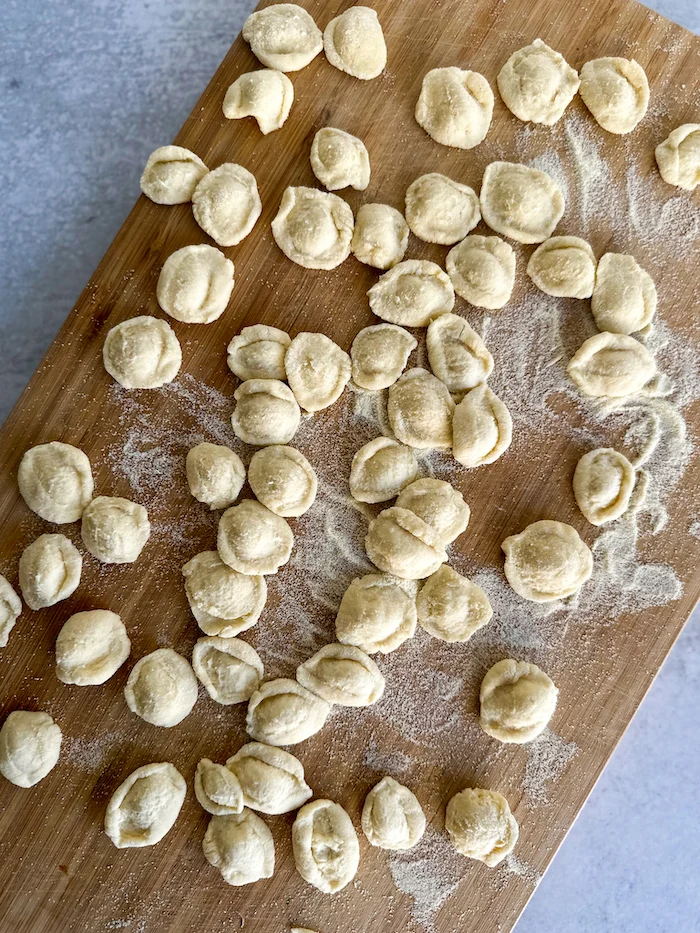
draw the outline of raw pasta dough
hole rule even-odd
[[[223,114],[228,119],[241,119],[251,116],[255,118],[263,135],[281,128],[289,115],[294,98],[294,91],[292,83],[282,71],[271,69],[264,69],[241,75],[228,89],[223,102]]]
[[[232,372],[241,380],[270,379],[282,381],[286,380],[286,372],[284,364],[285,353],[292,341],[287,333],[270,325],[258,324],[242,328],[241,333],[233,338],[227,348],[228,354],[227,363]]]
[[[540,243],[549,237],[563,215],[565,204],[564,196],[556,182],[546,172],[520,164],[498,161],[488,165],[484,173],[480,195],[481,210],[484,221],[496,232],[524,244]]]
[[[189,323],[210,323],[221,316],[229,303],[234,284],[234,264],[217,248],[205,244],[186,246],[177,250],[169,256],[162,268],[157,285],[157,299],[162,310],[178,321]]]
[[[428,243],[451,245],[461,240],[477,225],[481,218],[479,199],[473,189],[438,173],[429,173],[418,178],[408,188],[405,198],[405,214],[407,223],[414,235]]]
[[[9,582],[4,576],[0,575],[0,648],[7,646],[10,633],[14,627],[22,609],[22,602]]]
[[[327,408],[339,398],[351,377],[351,361],[349,355],[323,333],[301,332],[293,339],[285,357],[285,365],[289,384],[299,405],[307,412],[314,412]]]
[[[505,658],[493,665],[486,674],[480,687],[480,725],[485,732],[504,743],[524,744],[531,741],[541,734],[547,726],[557,706],[558,691],[550,677],[534,664]]]
[[[562,55],[552,49],[538,38],[531,44],[513,53],[498,74],[497,82],[500,95],[510,111],[521,120],[551,126],[558,121],[578,90],[580,82],[577,71],[570,67]]]
[[[186,793],[186,781],[171,763],[154,763],[145,765],[132,772],[113,794],[108,804],[105,819],[105,831],[117,848],[143,847],[156,844],[170,831],[180,812]]]
[[[132,669],[124,689],[125,699],[130,710],[152,725],[169,728],[178,725],[191,711],[197,699],[198,692],[197,679],[188,661],[171,648],[160,648],[141,658]]]
[[[279,678],[264,683],[250,698],[246,720],[246,728],[251,737],[268,745],[281,746],[297,744],[309,738],[322,728],[330,712],[331,707],[326,701],[315,695],[295,681],[287,678]]]
[[[194,782],[195,796],[205,811],[213,815],[220,816],[241,813],[244,805],[242,789],[236,775],[225,766],[213,762],[207,758],[199,760],[195,773]]]
[[[209,505],[212,510],[230,507],[238,496],[245,481],[245,468],[239,456],[228,447],[204,442],[197,445],[188,452],[186,459],[186,474],[190,491],[194,498],[203,503]]]
[[[260,685],[264,672],[263,664],[257,652],[240,638],[214,636],[198,639],[193,649],[192,664],[195,673],[213,700],[218,703],[225,705],[247,702]]]
[[[300,6],[290,3],[278,3],[251,14],[244,23],[242,34],[243,39],[248,42],[254,55],[266,66],[284,72],[292,72],[304,68],[316,57],[323,47],[322,35],[310,14]]]
[[[481,143],[486,136],[491,123],[494,101],[493,93],[487,80],[479,73],[454,67],[432,69],[424,76],[415,111],[416,120],[432,139],[443,145],[463,149],[471,149]]]
[[[366,190],[370,179],[370,168],[369,155],[362,140],[344,131],[329,127],[324,127],[315,134],[311,147],[310,160],[313,172],[317,179],[330,191],[338,190],[350,186],[357,190]]]
[[[492,391],[487,385],[483,384],[469,391],[461,402],[456,406],[452,422],[453,434],[453,457],[465,467],[472,468],[494,462],[509,448],[512,438],[512,419],[508,408]]]
[[[409,228],[402,214],[394,208],[386,204],[373,203],[361,205],[357,213],[351,246],[352,252],[359,261],[375,268],[386,270],[392,267],[402,260],[408,244]]]
[[[649,88],[645,72],[636,61],[623,58],[609,57],[592,60],[583,65],[580,75],[580,94],[586,106],[602,128],[613,134],[625,134],[631,132],[646,114],[649,101]]]
[[[427,260],[406,260],[391,267],[368,292],[370,307],[375,315],[391,323],[408,327],[426,327],[435,316],[451,311],[454,305],[454,289],[450,278],[437,264]]]
[[[75,613],[63,624],[56,641],[56,675],[63,683],[81,686],[102,684],[112,677],[130,655],[131,645],[126,629],[119,615],[111,611],[98,609]]]
[[[295,862],[298,872],[304,880],[322,892],[331,894],[341,890],[355,877],[359,864],[359,843],[350,817],[340,805],[326,799],[319,799],[307,804],[299,810],[292,828],[292,843]]]
[[[46,521],[61,524],[77,521],[92,498],[94,485],[89,459],[82,451],[71,445],[59,442],[53,442],[32,447],[23,455],[18,472],[19,491],[28,507]]]
[[[300,266],[311,269],[332,270],[350,256],[354,225],[353,213],[349,205],[337,195],[302,186],[286,188],[278,212],[272,223],[272,232],[277,245],[288,258]]]
[[[412,449],[392,439],[381,436],[365,444],[353,457],[349,481],[351,495],[358,501],[372,503],[386,501],[397,496],[402,489],[416,478],[418,471],[418,462]]]
[[[305,513],[314,503],[317,491],[317,476],[312,466],[304,455],[294,448],[285,446],[270,446],[257,451],[250,461],[248,477],[251,488],[258,500],[271,511],[282,517],[297,517]]]
[[[409,446],[422,449],[429,448],[450,448],[452,444],[452,420],[455,409],[455,404],[446,386],[437,378],[422,368],[412,368],[405,372],[389,390],[387,408],[388,418],[393,432],[398,440]]]
[[[454,288],[458,295],[476,307],[493,310],[502,308],[510,299],[515,280],[516,261],[514,252],[511,246],[496,236],[470,235],[452,249],[446,256],[446,267]]]
[[[480,587],[448,566],[444,564],[425,582],[416,599],[418,622],[423,629],[434,637],[446,642],[465,642],[478,630],[489,622],[493,614],[492,608],[487,595]]]
[[[242,166],[235,163],[224,163],[206,175],[197,186],[192,196],[192,208],[194,217],[199,226],[221,246],[228,247],[237,245],[250,233],[260,215],[262,208],[256,180],[253,174]]]
[[[291,440],[299,426],[301,413],[296,399],[290,387],[277,379],[249,379],[241,384],[234,393],[234,398],[237,403],[231,417],[231,422],[235,435],[246,443],[256,446],[285,444]]]
[[[364,6],[353,6],[330,21],[323,33],[324,51],[330,64],[342,71],[362,80],[370,80],[377,77],[384,69],[387,59],[387,51],[382,29],[376,11]]]
[[[298,759],[282,749],[258,742],[249,742],[227,761],[227,767],[239,779],[245,806],[264,813],[273,815],[285,813],[298,808],[312,796],[313,792],[304,780],[304,768]]]
[[[480,336],[467,322],[464,318],[452,313],[439,316],[429,324],[426,337],[428,357],[432,371],[446,386],[451,393],[461,393],[485,382],[493,370],[494,364],[493,358]]]
[[[521,533],[510,536],[503,541],[502,548],[505,554],[505,575],[510,585],[517,594],[530,601],[541,603],[565,598],[578,591],[590,577],[593,569],[593,555],[572,526],[557,521],[543,520],[528,525]]]
[[[544,241],[533,253],[527,265],[527,273],[536,286],[545,293],[554,297],[587,298],[593,294],[597,264],[593,251],[587,242],[577,237],[569,236],[555,236]]]
[[[378,390],[390,387],[399,377],[405,368],[410,355],[417,346],[417,341],[408,331],[394,324],[383,323],[364,328],[355,337],[350,352],[352,363],[352,378],[356,385],[367,390]]]
[[[82,566],[82,557],[71,541],[62,534],[43,534],[24,550],[19,560],[19,580],[23,598],[30,608],[36,610],[53,605],[69,597],[76,589],[80,581]]]
[[[611,448],[598,448],[583,455],[577,464],[573,479],[573,489],[575,498],[579,508],[588,521],[597,526],[617,519],[627,511],[635,484],[636,476],[634,467],[624,455]]]
[[[212,816],[205,834],[202,846],[205,857],[210,864],[219,870],[224,880],[232,886],[244,886],[272,876],[274,871],[275,854],[273,837],[268,827],[256,814],[246,808],[239,814],[233,814]]]
[[[467,788],[454,796],[447,805],[445,820],[445,826],[454,847],[461,854],[483,862],[490,867],[494,867],[513,851],[519,835],[518,825],[505,798],[497,792],[478,788]]]
[[[15,710],[8,715],[0,730],[0,774],[16,786],[26,788],[32,787],[48,775],[58,761],[62,738],[62,731],[50,715],[42,711]]]
[[[397,507],[408,509],[424,521],[435,533],[443,543],[449,544],[466,530],[470,516],[470,510],[461,493],[449,483],[432,477],[428,477],[416,480],[402,490],[396,502]]]
[[[149,389],[158,388],[174,380],[178,373],[182,362],[182,351],[177,337],[168,322],[149,316],[138,316],[114,326],[108,333],[103,348],[103,360],[106,371],[123,387],[129,389]]]
[[[251,627],[258,621],[267,598],[267,587],[263,576],[240,573],[227,566],[220,558],[216,551],[205,551],[194,556],[182,569],[188,601],[194,616],[200,627],[206,634],[230,638]]]
[[[255,500],[245,500],[238,505],[227,510],[220,519],[217,540],[218,553],[225,564],[240,573],[254,575],[276,573],[289,559],[294,541],[293,534],[287,522]]]
[[[92,500],[83,513],[81,527],[81,534],[83,542],[92,555],[104,563],[130,563],[137,560],[150,535],[150,525],[146,508],[125,498],[100,496]]]
[[[366,797],[362,812],[362,828],[371,845],[389,850],[405,850],[414,847],[420,840],[425,830],[426,820],[422,809],[415,795],[406,787],[389,776],[385,776],[370,791]]]
[[[329,703],[352,707],[362,707],[371,705],[381,698],[384,692],[385,680],[380,670],[367,654],[355,646],[335,643],[325,646],[297,668],[296,675],[298,681],[309,690]]]
[[[149,156],[140,181],[141,189],[145,195],[157,204],[172,205],[190,201],[195,188],[208,171],[207,167],[201,159],[188,149],[171,145],[158,148]]]
[[[657,372],[655,360],[643,344],[627,335],[604,332],[587,339],[571,359],[567,368],[568,374],[584,395],[595,397],[623,397],[639,393]]]
[[[691,191],[695,189],[700,182],[700,124],[689,124],[682,125],[671,132],[667,139],[657,146],[655,150],[655,155],[661,176],[666,183]]]
[[[430,526],[408,509],[395,506],[381,512],[370,524],[365,541],[367,556],[379,569],[400,578],[412,580],[425,578],[433,573],[448,559],[442,541]]]
[[[629,335],[646,327],[652,320],[656,311],[657,299],[656,287],[650,275],[642,269],[631,255],[607,253],[599,260],[591,302],[591,309],[597,325],[601,331]]]
[[[353,580],[343,596],[336,618],[336,636],[341,643],[358,647],[368,654],[378,653],[388,654],[414,635],[417,622],[415,603],[399,585],[388,577],[376,574],[370,574]]]

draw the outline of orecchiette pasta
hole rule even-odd
[[[515,254],[511,246],[498,237],[492,236],[470,235],[452,249],[446,256],[446,267],[456,293],[476,307],[494,310],[502,308],[509,300],[514,286],[516,265]]]
[[[131,563],[137,560],[150,535],[150,524],[146,508],[125,498],[100,496],[93,499],[83,512],[81,526],[81,536],[85,546],[91,554],[103,563],[114,564]]]
[[[517,163],[495,162],[488,165],[484,173],[480,197],[481,210],[484,221],[496,232],[522,243],[540,243],[549,237],[563,215],[565,205],[564,196],[556,182],[544,171]]]
[[[404,850],[412,848],[419,842],[425,830],[426,820],[422,809],[415,795],[406,787],[389,776],[385,776],[379,783],[375,785],[366,797],[362,812],[362,828],[370,844],[388,850]]]
[[[182,362],[182,351],[176,335],[167,322],[150,316],[144,315],[127,320],[111,328],[106,337],[103,348],[103,360],[106,371],[123,387],[129,389],[151,389],[158,388],[174,380],[178,373]]]
[[[352,6],[330,21],[323,34],[324,51],[330,64],[342,71],[362,80],[370,80],[377,77],[384,69],[387,59],[387,51],[382,29],[375,10],[364,6]]]
[[[351,495],[358,501],[373,503],[382,502],[395,497],[402,489],[416,478],[418,471],[418,462],[412,449],[392,439],[381,436],[365,444],[353,457],[349,482]]]
[[[509,448],[512,438],[512,419],[506,406],[492,391],[487,385],[483,384],[469,391],[455,409],[452,422],[453,434],[453,454],[456,460],[466,467],[471,468],[494,462]]]
[[[494,96],[488,81],[479,73],[454,67],[432,69],[424,76],[419,98],[416,105],[415,116],[417,122],[433,140],[444,145],[464,149],[471,149],[483,141],[490,126],[494,102]]]
[[[257,451],[250,460],[248,478],[252,491],[261,503],[276,514],[285,517],[297,517],[305,513],[314,503],[317,491],[317,476],[309,461],[297,450],[290,447],[273,445]]]
[[[394,324],[382,323],[364,328],[356,336],[351,347],[352,377],[356,385],[367,390],[378,390],[387,388],[395,382],[404,370],[411,352],[417,347],[417,341],[409,332]]]
[[[599,260],[591,302],[591,309],[597,325],[601,331],[629,335],[646,327],[652,320],[656,311],[657,299],[656,288],[652,278],[630,255],[607,253]]]
[[[292,827],[292,843],[295,862],[298,871],[303,879],[324,893],[335,893],[345,887],[355,876],[359,863],[359,843],[351,820],[343,808],[338,804],[326,799],[319,799],[304,805],[299,811]]]
[[[573,491],[579,508],[589,522],[597,526],[615,520],[627,511],[636,480],[635,469],[625,456],[612,448],[598,448],[587,453],[578,461],[573,478]]]
[[[379,203],[362,204],[357,213],[351,246],[353,254],[360,262],[382,270],[391,268],[403,259],[408,243],[409,228],[402,214],[391,206]]]
[[[289,560],[294,541],[291,529],[285,520],[254,500],[246,500],[229,509],[221,516],[217,538],[217,547],[220,558],[230,567],[240,573],[254,575],[276,573],[280,567]]]
[[[341,643],[358,647],[368,654],[379,652],[385,654],[394,650],[415,633],[417,621],[415,603],[402,588],[388,577],[376,574],[372,574],[353,580],[343,596],[336,618],[336,636]]]
[[[324,127],[315,134],[311,147],[310,160],[313,173],[323,186],[331,192],[350,186],[357,190],[366,190],[370,179],[370,166],[369,155],[362,140],[344,131],[330,127]]]
[[[480,725],[485,732],[502,742],[521,744],[530,742],[543,732],[555,711],[559,692],[550,677],[534,664],[505,658],[492,666],[483,679],[480,690]]]
[[[465,642],[478,630],[489,622],[493,614],[492,608],[487,595],[480,587],[448,566],[444,564],[425,582],[416,599],[418,622],[423,629],[431,635],[445,642]]]
[[[274,746],[294,745],[304,741],[319,731],[323,726],[330,712],[330,705],[295,681],[287,678],[280,678],[263,683],[251,697],[249,702],[246,723],[247,732],[256,740]]]
[[[519,835],[518,825],[505,798],[497,792],[478,788],[467,788],[454,796],[447,805],[445,820],[445,826],[454,847],[459,853],[482,862],[490,867],[494,867],[513,851]]]
[[[141,189],[146,196],[157,204],[172,205],[190,201],[196,186],[208,171],[207,167],[201,159],[189,150],[178,146],[164,146],[155,150],[149,157],[140,180]]]
[[[300,266],[311,269],[332,270],[350,256],[354,225],[353,213],[349,205],[336,195],[311,188],[300,186],[287,188],[284,192],[278,213],[272,223],[272,232],[277,245],[288,258]]]
[[[241,380],[269,379],[281,381],[286,380],[286,371],[284,365],[284,357],[287,349],[291,343],[291,339],[287,333],[275,327],[261,324],[244,327],[240,333],[232,339],[228,347],[228,365],[232,372]]]
[[[296,679],[309,690],[329,703],[353,707],[363,707],[375,703],[383,695],[385,684],[384,677],[377,666],[368,655],[356,646],[339,643],[333,643],[325,646],[297,668]]]
[[[543,520],[528,525],[523,532],[506,538],[501,545],[505,555],[505,575],[510,585],[517,594],[533,602],[546,602],[567,597],[578,591],[591,576],[593,565],[592,553],[572,526],[557,521]]]
[[[349,355],[327,336],[321,333],[301,332],[293,339],[285,357],[285,365],[289,384],[299,405],[307,412],[315,412],[328,407],[340,397],[351,376],[351,361]]]
[[[195,673],[213,700],[223,705],[230,705],[248,701],[260,684],[264,673],[263,664],[257,652],[245,642],[235,637],[212,636],[198,639],[193,649],[192,664]]]
[[[62,731],[47,712],[39,711],[15,710],[8,715],[0,730],[0,774],[17,787],[31,788],[49,774],[58,761],[62,739]]]
[[[593,294],[597,264],[593,251],[587,242],[577,237],[569,236],[555,236],[544,241],[533,253],[527,265],[527,273],[536,286],[545,293],[555,297],[588,298]]]
[[[603,332],[586,340],[571,359],[567,368],[568,374],[583,394],[593,397],[623,397],[639,393],[657,372],[656,362],[645,346],[629,335]]]
[[[427,260],[406,260],[395,265],[380,277],[379,281],[368,290],[370,308],[375,315],[390,323],[408,327],[426,327],[434,317],[452,310],[454,306],[454,288],[448,275],[436,264]]]
[[[14,627],[19,616],[22,610],[22,602],[9,582],[4,576],[0,575],[0,648],[7,646],[10,633]]]
[[[65,622],[58,635],[55,646],[56,660],[56,676],[64,683],[82,686],[106,683],[130,655],[131,645],[125,626],[118,614],[105,610],[91,610],[75,613]]]
[[[447,387],[450,392],[459,393],[471,389],[487,380],[493,369],[494,360],[481,337],[461,316],[450,313],[438,317],[430,323],[426,334],[428,357],[432,371]]]
[[[667,139],[657,146],[655,150],[655,155],[661,176],[666,183],[692,191],[700,184],[700,124],[687,123],[682,125],[671,132]]]
[[[36,610],[53,605],[69,597],[76,589],[80,581],[82,566],[82,557],[71,541],[63,534],[43,534],[24,550],[19,560],[19,581],[23,599],[31,609]]]
[[[193,614],[201,629],[208,635],[230,638],[251,627],[257,622],[265,605],[267,594],[267,587],[263,576],[237,572],[223,562],[216,551],[205,551],[196,555],[182,568],[187,598]]]
[[[156,844],[170,831],[178,816],[186,794],[186,781],[171,763],[154,763],[145,765],[133,771],[116,790],[109,801],[105,817],[105,831],[117,848],[143,847]]]
[[[408,370],[389,388],[387,408],[388,417],[392,430],[399,441],[412,447],[421,448],[451,448],[453,441],[452,422],[455,404],[446,386],[437,378],[422,368],[413,368]]]
[[[19,490],[27,506],[44,520],[58,524],[70,523],[79,520],[92,497],[94,486],[90,462],[84,452],[74,446],[57,441],[33,447],[25,452],[20,462],[18,473]]]
[[[271,69],[263,69],[257,71],[241,75],[228,89],[223,102],[223,114],[228,119],[241,119],[251,116],[256,120],[263,135],[281,128],[289,115],[294,98],[294,91],[292,83],[282,71]]]
[[[157,284],[157,300],[162,310],[175,319],[187,323],[211,323],[222,315],[228,305],[234,285],[234,264],[217,248],[205,244],[186,246],[172,253],[163,265]]]
[[[292,3],[276,3],[264,9],[252,13],[243,24],[242,37],[249,44],[254,55],[266,66],[285,72],[297,71],[308,65],[323,48],[323,37],[310,14],[300,6]]]
[[[381,512],[370,524],[365,541],[366,552],[370,560],[381,570],[403,579],[422,579],[431,575],[448,559],[442,542],[430,526],[412,512],[407,509],[394,506]]]
[[[608,57],[593,60],[585,63],[580,71],[580,94],[586,106],[602,128],[613,134],[625,134],[631,132],[645,115],[648,107],[649,97],[648,82],[644,70],[636,61],[623,58]]]
[[[204,176],[197,186],[192,196],[192,209],[194,217],[199,226],[221,246],[228,247],[237,245],[250,233],[260,215],[262,207],[256,180],[253,174],[242,166],[234,163],[225,163]]]
[[[395,504],[401,508],[408,509],[424,521],[436,534],[443,543],[449,544],[465,531],[470,517],[470,510],[459,490],[446,481],[428,477],[416,480],[403,488]]]
[[[230,507],[238,496],[245,481],[245,468],[239,456],[228,447],[204,442],[197,445],[188,452],[186,459],[186,473],[190,491],[194,498],[207,505],[213,510]]]
[[[232,886],[241,886],[253,883],[264,878],[272,877],[274,870],[275,854],[273,837],[265,823],[252,811],[244,808],[241,813],[212,816],[205,834],[202,845],[204,856],[211,865],[219,870],[224,880]]]
[[[314,794],[305,781],[303,766],[297,758],[282,749],[258,742],[249,742],[227,761],[227,768],[237,777],[241,787],[245,806],[267,814],[281,814],[297,809]]]
[[[191,667],[187,660],[170,648],[160,648],[140,659],[131,671],[124,690],[125,699],[130,710],[150,724],[168,728],[176,726],[190,713],[196,702],[198,693],[197,680]]]
[[[230,418],[235,435],[248,444],[259,446],[288,443],[295,434],[300,422],[301,414],[296,398],[290,387],[277,379],[250,379],[242,383],[235,391],[234,398],[237,404]]]
[[[531,44],[513,53],[498,74],[497,83],[502,99],[510,111],[521,120],[551,126],[558,121],[578,90],[580,84],[578,73],[570,67],[562,55],[552,49],[538,38]]]
[[[407,222],[413,234],[426,242],[451,245],[460,241],[476,226],[481,218],[479,199],[474,190],[439,173],[429,173],[418,178],[408,188],[405,198],[405,214]]]
[[[209,759],[205,758],[200,760],[197,766],[194,779],[194,788],[196,798],[205,811],[213,815],[226,815],[242,813],[243,808],[243,793],[237,776],[225,766],[213,762]]]

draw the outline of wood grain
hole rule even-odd
[[[630,152],[641,159],[643,181],[659,209],[678,193],[662,184],[653,168],[653,148],[674,126],[696,119],[700,81],[700,40],[639,5],[623,0],[589,0],[583,5],[551,0],[375,0],[389,45],[389,68],[376,82],[359,83],[329,66],[322,55],[293,78],[296,100],[284,129],[263,138],[252,120],[228,122],[220,111],[226,87],[257,62],[239,37],[176,139],[214,166],[237,160],[256,174],[265,209],[251,236],[227,253],[237,265],[232,306],[218,322],[204,328],[171,322],[183,345],[183,371],[173,387],[149,393],[118,392],[102,367],[101,347],[108,328],[141,312],[162,316],[154,294],[159,269],[173,249],[208,240],[193,221],[189,205],[162,207],[140,198],[3,428],[0,438],[0,568],[15,585],[21,550],[48,526],[27,510],[16,489],[17,466],[26,448],[55,438],[80,446],[91,458],[98,493],[130,496],[147,504],[155,533],[137,564],[104,568],[87,556],[80,588],[69,600],[35,614],[25,610],[2,656],[2,717],[15,708],[47,709],[59,722],[66,738],[63,757],[49,777],[31,791],[0,785],[0,927],[7,933],[234,931],[272,933],[296,922],[326,933],[415,929],[428,920],[392,882],[387,855],[361,841],[361,866],[356,883],[332,899],[311,889],[295,873],[289,842],[292,815],[269,819],[278,850],[275,877],[245,889],[228,888],[203,858],[200,847],[207,819],[190,792],[177,825],[161,844],[151,849],[117,851],[101,831],[105,803],[117,785],[139,764],[172,760],[190,782],[200,756],[222,760],[244,743],[244,708],[221,708],[202,696],[190,717],[174,730],[155,729],[128,713],[121,695],[129,667],[143,654],[167,643],[187,655],[199,633],[184,599],[179,567],[195,552],[214,545],[215,519],[187,493],[182,462],[192,440],[221,438],[235,385],[225,363],[225,344],[246,323],[269,322],[290,331],[322,330],[347,349],[356,331],[372,321],[364,293],[378,276],[352,259],[330,273],[311,273],[288,262],[273,242],[269,226],[287,184],[315,184],[307,161],[311,138],[322,125],[338,126],[365,139],[373,163],[368,191],[343,193],[353,208],[376,199],[402,208],[405,188],[420,173],[436,169],[478,188],[484,166],[495,158],[518,159],[525,149],[565,152],[564,125],[526,130],[498,101],[486,143],[467,153],[437,146],[414,124],[413,109],[424,73],[432,67],[455,64],[481,71],[492,84],[510,53],[540,35],[575,67],[603,54],[635,57],[648,72],[653,110],[632,137],[612,137],[597,129],[577,98],[569,111],[589,125],[614,176],[610,208],[619,210]],[[522,827],[517,857],[531,869],[523,876],[465,861],[434,926],[438,933],[508,931],[533,891],[532,873],[545,871],[700,594],[700,542],[687,534],[700,482],[700,465],[694,457],[672,499],[668,527],[639,544],[645,560],[669,563],[683,583],[682,597],[643,612],[621,614],[610,626],[576,627],[561,636],[565,656],[544,656],[544,666],[556,672],[562,700],[552,727],[579,751],[549,791],[548,805],[536,805],[522,789],[527,750],[499,747],[475,726],[476,687],[488,664],[505,653],[478,639],[448,657],[464,684],[457,696],[441,697],[436,683],[427,682],[424,707],[401,695],[400,661],[385,662],[392,708],[410,707],[411,733],[398,734],[388,717],[355,711],[335,717],[323,732],[296,749],[317,796],[330,796],[345,805],[358,827],[362,800],[381,773],[362,763],[369,747],[407,755],[406,781],[416,790],[432,826],[441,833],[445,801],[472,781],[505,792]],[[573,430],[548,435],[518,420],[510,453],[489,469],[454,474],[474,510],[470,529],[457,546],[458,557],[475,568],[501,568],[500,541],[532,520],[549,516],[572,522],[590,544],[598,533],[577,513],[569,487],[573,465],[586,447],[581,409],[562,399]],[[63,621],[76,610],[105,606],[121,613],[132,637],[133,655],[124,669],[102,688],[64,687],[53,674],[53,642]],[[692,345],[696,274],[684,250],[645,248],[638,257],[657,280],[662,319]],[[302,429],[297,443],[320,468],[347,469],[350,455],[368,436],[348,437],[352,404],[347,391],[343,402]],[[285,577],[275,580],[267,610],[248,640],[259,647],[270,672],[291,674],[304,651],[280,608]],[[634,224],[612,226],[602,215],[591,219],[586,233],[598,256],[608,248],[637,251]],[[297,577],[290,598],[305,613],[305,588],[323,585],[321,567]],[[518,251],[519,277],[509,314],[527,316],[524,249]],[[305,1],[322,27],[348,3]],[[453,704],[460,712],[451,728],[435,730],[435,710]],[[408,256],[444,260],[446,250],[412,241]],[[583,233],[575,205],[566,211],[564,233]],[[289,660],[264,651],[271,638],[289,642]],[[443,648],[423,637],[416,643],[429,659]],[[700,408],[691,404],[684,413],[690,425],[700,429]],[[333,639],[332,609],[321,620],[326,641]],[[60,527],[79,544],[79,526]],[[444,865],[429,864],[437,879],[446,878]],[[157,439],[165,434],[170,442],[164,453]],[[151,477],[134,489],[133,476]]]

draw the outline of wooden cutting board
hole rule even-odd
[[[405,189],[418,174],[435,169],[478,188],[484,167],[495,158],[532,161],[565,178],[568,207],[559,231],[587,236],[599,256],[607,249],[632,251],[657,280],[662,331],[670,341],[659,357],[661,367],[682,378],[674,397],[692,431],[700,429],[696,373],[697,197],[663,185],[654,166],[653,148],[673,128],[700,114],[700,40],[630,0],[588,0],[583,5],[551,0],[375,0],[390,51],[387,71],[376,81],[361,83],[332,68],[322,55],[293,78],[296,100],[284,129],[263,138],[252,120],[228,122],[220,111],[226,87],[258,62],[238,38],[176,140],[213,166],[237,160],[256,174],[265,209],[251,236],[227,253],[237,265],[232,306],[219,321],[207,327],[171,323],[183,345],[183,368],[175,384],[160,391],[129,393],[119,390],[102,368],[101,347],[108,328],[139,313],[161,315],[154,294],[159,270],[169,253],[185,244],[207,242],[186,205],[162,207],[140,198],[4,427],[0,439],[0,568],[15,586],[21,549],[50,527],[27,510],[16,488],[19,458],[32,445],[58,439],[82,447],[92,461],[97,493],[129,496],[148,505],[154,534],[137,564],[104,568],[86,554],[82,583],[71,599],[39,612],[24,611],[2,657],[1,716],[16,708],[45,709],[54,716],[66,736],[59,766],[32,791],[0,785],[0,926],[5,933],[192,931],[274,933],[296,923],[327,933],[425,929],[484,933],[511,929],[648,688],[700,593],[700,541],[689,532],[696,514],[700,461],[691,457],[681,478],[669,471],[675,445],[661,459],[656,486],[678,481],[667,497],[668,523],[652,536],[648,516],[640,520],[639,559],[633,562],[630,537],[616,556],[596,555],[596,579],[583,590],[577,607],[545,615],[507,594],[499,542],[539,517],[572,522],[590,545],[600,533],[577,512],[569,486],[574,463],[591,446],[624,444],[632,410],[605,417],[566,389],[565,360],[592,328],[587,302],[552,302],[529,285],[523,272],[530,249],[518,249],[518,280],[511,304],[490,321],[460,300],[456,309],[482,330],[497,361],[492,384],[514,410],[515,440],[508,454],[492,466],[467,473],[440,456],[425,464],[459,485],[472,507],[472,524],[453,549],[451,563],[482,581],[494,600],[495,620],[466,646],[448,646],[421,635],[386,659],[387,695],[374,709],[340,711],[315,738],[295,748],[315,793],[342,802],[358,827],[363,796],[387,772],[416,790],[431,826],[419,850],[400,857],[370,847],[361,835],[361,866],[354,884],[332,898],[315,891],[295,874],[289,840],[293,814],[269,819],[278,851],[274,878],[243,889],[229,888],[201,855],[206,818],[190,791],[176,826],[156,848],[116,851],[101,829],[105,805],[114,788],[135,768],[150,761],[172,760],[189,781],[201,756],[223,760],[244,742],[244,707],[222,708],[203,695],[187,720],[172,730],[152,728],[128,712],[121,693],[132,662],[157,646],[170,645],[187,655],[199,634],[184,597],[179,567],[195,553],[214,545],[216,517],[188,496],[183,468],[186,449],[203,439],[229,443],[248,457],[227,426],[235,383],[225,364],[225,344],[244,325],[263,321],[289,330],[322,330],[347,350],[356,331],[372,321],[364,293],[378,275],[352,258],[331,273],[302,270],[279,253],[269,228],[287,184],[314,184],[307,156],[316,129],[332,124],[363,137],[371,154],[372,180],[366,192],[342,192],[353,208],[378,199],[402,209]],[[653,97],[649,115],[631,136],[604,134],[577,98],[556,128],[525,126],[497,100],[489,138],[469,153],[434,144],[412,119],[423,74],[432,67],[454,65],[480,70],[492,84],[509,54],[540,36],[576,67],[604,54],[635,57],[647,71]],[[244,636],[259,649],[270,675],[293,675],[296,664],[333,636],[334,611],[345,586],[362,568],[360,541],[367,520],[342,498],[351,455],[379,431],[369,399],[347,390],[340,404],[306,422],[294,442],[314,461],[323,482],[318,505],[295,526],[297,556],[270,584],[270,601],[259,625]],[[506,655],[535,660],[554,676],[562,695],[549,735],[534,747],[503,747],[480,732],[476,721],[478,684],[489,664]],[[70,613],[95,606],[120,612],[134,646],[129,663],[103,688],[66,687],[53,674],[53,643]],[[444,805],[456,790],[476,783],[505,793],[522,828],[515,859],[496,870],[453,855],[443,836]],[[347,2],[306,0],[322,28]],[[408,256],[444,260],[446,250],[411,240]],[[79,545],[79,525],[60,526]]]

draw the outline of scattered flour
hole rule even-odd
[[[514,875],[523,879],[533,887],[537,887],[542,879],[542,874],[536,870],[526,862],[519,859],[512,853],[504,859],[499,868],[499,874],[510,876]]]
[[[543,806],[549,802],[550,785],[556,781],[580,750],[574,742],[567,742],[547,728],[534,742],[527,744],[527,761],[523,786],[528,801],[531,806]]]

